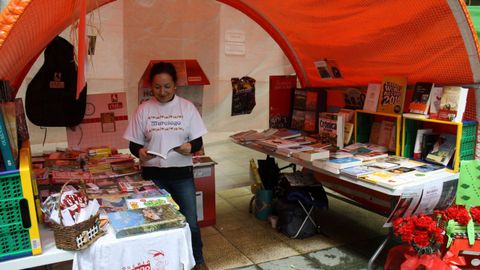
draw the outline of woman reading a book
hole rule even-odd
[[[123,137],[130,142],[129,148],[132,154],[139,158],[141,162],[143,178],[154,181],[156,185],[168,191],[180,207],[181,213],[185,216],[190,228],[192,236],[192,248],[196,263],[195,269],[206,269],[202,252],[202,243],[200,229],[197,223],[196,200],[196,195],[193,176],[192,158],[191,154],[201,149],[203,144],[202,137],[207,131],[199,113],[191,102],[176,95],[177,72],[171,63],[160,62],[152,66],[149,76],[153,97],[139,106],[130,121]],[[147,154],[148,150],[159,154],[155,155]]]

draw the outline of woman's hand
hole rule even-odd
[[[155,157],[147,153],[148,149],[144,147],[140,149],[139,150],[139,157],[141,161],[147,161],[154,158]]]
[[[175,151],[183,155],[191,155],[191,144],[187,142],[188,143],[185,143],[176,148],[175,147]]]

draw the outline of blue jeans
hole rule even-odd
[[[170,193],[172,197],[180,207],[180,211],[186,218],[186,220],[189,225],[191,233],[193,254],[197,265],[205,262],[202,251],[203,244],[202,242],[200,228],[197,222],[196,193],[193,178],[185,178],[187,179],[169,180],[153,180],[156,185],[164,189]]]

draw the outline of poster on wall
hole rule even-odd
[[[269,76],[269,128],[286,128],[290,126],[289,123],[291,103],[291,99],[292,91],[296,86],[297,80],[297,76],[293,75],[283,75],[279,76]]]
[[[93,94],[87,95],[87,101],[86,110],[84,118],[80,124],[72,128],[67,128],[67,136],[68,146],[72,148],[85,148],[93,146],[108,146],[119,149],[128,148],[128,141],[124,140],[122,136],[128,124],[127,102],[125,92],[117,92],[115,93]]]
[[[231,114],[232,116],[246,114],[250,114],[255,106],[256,105],[255,96],[255,79],[247,76],[240,79],[238,78],[231,78],[232,86],[232,109]]]

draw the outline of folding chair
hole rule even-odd
[[[312,224],[316,230],[317,233],[321,233],[320,226],[317,224],[312,216],[313,211],[317,208],[318,209],[324,209],[328,208],[328,201],[316,198],[311,194],[318,192],[324,192],[321,186],[316,187],[312,186],[293,190],[287,193],[287,201],[294,202],[298,202],[305,214],[305,217],[302,223],[298,229],[295,235],[291,236],[291,238],[297,238],[300,234],[308,222]],[[314,190],[319,188],[322,190]]]

